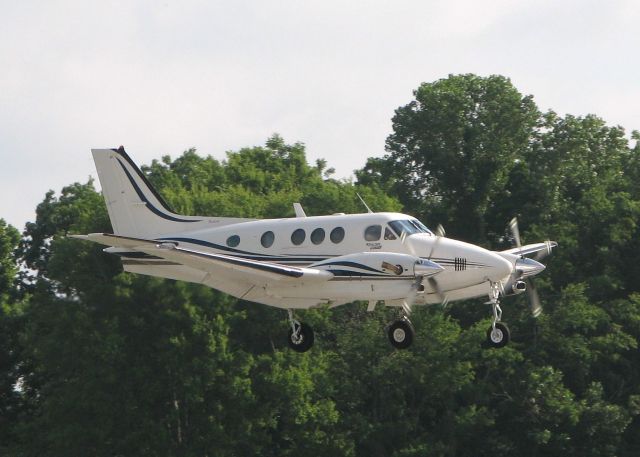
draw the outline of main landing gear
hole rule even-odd
[[[485,303],[491,305],[493,316],[493,320],[491,325],[487,331],[487,343],[489,347],[498,348],[502,348],[508,344],[510,340],[510,332],[506,324],[501,322],[502,312],[499,301],[501,290],[501,285],[497,282],[491,282],[490,285],[489,301]],[[415,337],[415,331],[413,326],[408,317],[411,310],[409,305],[405,304],[403,307],[405,312],[402,317],[392,322],[387,328],[387,334],[390,342],[396,349],[406,349],[411,346]],[[292,310],[288,309],[288,314],[290,326],[288,333],[288,344],[290,348],[297,352],[303,353],[309,350],[314,344],[314,333],[312,328],[307,324],[301,322],[294,318]]]
[[[288,316],[291,327],[288,333],[288,343],[290,348],[300,353],[308,351],[314,345],[314,333],[312,328],[308,324],[302,323],[293,317],[293,313],[291,309],[288,309]]]
[[[387,332],[390,343],[397,349],[406,349],[410,347],[415,337],[415,331],[413,326],[408,317],[411,312],[411,306],[409,302],[405,301],[402,307],[404,312],[402,317],[392,322],[387,328]]]
[[[395,321],[390,324],[387,330],[389,340],[394,347],[398,349],[407,349],[412,343],[415,336],[415,331],[409,319],[406,316]]]
[[[500,284],[496,282],[491,282],[491,288],[489,297],[489,301],[485,303],[492,305],[493,320],[492,324],[487,331],[487,342],[490,347],[501,348],[507,345],[510,340],[510,332],[506,324],[501,322],[502,312],[499,302],[500,290]]]

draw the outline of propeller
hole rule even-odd
[[[536,288],[532,279],[528,278],[524,280],[527,286],[526,291],[528,296],[531,312],[533,317],[536,318],[541,314],[542,308],[539,296]]]
[[[532,278],[529,277],[524,279],[526,286],[526,290],[531,312],[533,317],[536,318],[542,313],[542,307],[538,293]],[[509,228],[511,232],[513,242],[517,248],[522,248],[517,218],[515,216],[509,223]],[[547,249],[536,253],[534,260],[538,261],[544,258],[550,254],[553,246],[549,240],[546,240],[546,245]],[[517,270],[512,275],[519,277],[523,274]]]
[[[427,280],[432,289],[436,291],[436,293],[441,301],[442,306],[445,307],[448,302],[448,296],[446,296],[435,278],[431,277]],[[439,243],[441,239],[445,237],[446,232],[442,224],[438,224],[434,233],[436,239],[432,245],[431,251],[428,257],[429,261],[431,259],[436,247]]]
[[[412,285],[408,295],[404,299],[402,306],[408,316],[411,312],[411,306],[415,303],[418,291],[424,279],[424,276],[417,276],[416,279]]]
[[[432,277],[428,278],[429,285],[430,285],[432,289],[434,289],[439,298],[441,302],[441,306],[444,308],[448,304],[449,300],[449,298],[444,292],[439,285],[439,284],[435,278]]]
[[[509,223],[509,228],[511,232],[513,241],[515,243],[516,247],[520,248],[521,246],[521,242],[518,224],[518,220],[515,216]]]
[[[414,303],[418,293],[423,283],[425,276],[423,275],[416,275],[416,280],[412,285],[409,293],[405,299],[403,305],[403,307],[408,314],[410,312],[410,308]],[[428,277],[428,282],[431,288],[435,290],[444,307],[448,301],[448,297],[443,292],[433,275]],[[434,234],[436,237],[429,254],[426,260],[430,261],[435,249],[441,238],[445,236],[445,229],[440,223],[436,229]],[[411,255],[420,259],[420,256],[415,251],[414,246],[410,243],[406,243],[407,236],[405,232],[401,233],[401,243],[406,246]]]
[[[445,231],[444,227],[440,224],[438,224],[434,234],[437,237],[432,245],[431,250],[427,258],[431,261],[431,259],[436,247],[438,244],[441,238],[445,237]]]
[[[545,242],[546,246],[546,250],[539,251],[535,254],[534,259],[534,260],[539,261],[543,259],[548,256],[552,251],[552,247],[553,249],[554,245],[550,240],[546,240]]]

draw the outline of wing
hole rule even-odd
[[[222,275],[228,278],[233,278],[256,285],[261,285],[275,281],[309,281],[320,282],[327,281],[332,278],[333,274],[327,271],[310,268],[293,267],[271,262],[265,262],[241,258],[234,256],[189,249],[180,247],[177,242],[157,242],[152,240],[128,237],[102,233],[95,233],[87,235],[72,235],[72,237],[95,242],[118,248],[125,248],[151,255],[213,275]]]

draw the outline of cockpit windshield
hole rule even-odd
[[[417,233],[426,233],[432,235],[434,234],[423,224],[419,220],[415,219],[407,219],[403,220],[398,220],[389,222],[389,225],[398,236],[401,237],[411,235]]]

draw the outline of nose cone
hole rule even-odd
[[[414,268],[414,272],[415,276],[423,276],[427,277],[432,276],[444,270],[444,268],[438,264],[432,261],[424,259],[420,259],[415,263]]]
[[[546,266],[532,259],[523,257],[516,260],[515,269],[520,273],[522,277],[527,277],[536,275],[544,270]]]

